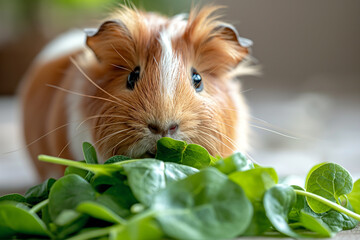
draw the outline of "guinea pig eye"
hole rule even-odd
[[[128,76],[127,83],[126,87],[130,90],[133,90],[135,86],[135,85],[138,80],[140,76],[140,68],[138,65]]]
[[[197,73],[196,69],[192,68],[192,82],[194,87],[197,93],[198,92],[199,92],[203,90],[203,85],[202,78],[198,72]]]

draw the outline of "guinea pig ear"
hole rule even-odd
[[[87,36],[86,41],[87,46],[94,52],[99,61],[102,61],[108,56],[114,52],[115,44],[121,39],[123,39],[129,36],[128,31],[126,27],[122,22],[114,20],[110,20],[112,21],[107,21],[102,24],[99,29],[89,28],[84,30]]]
[[[220,36],[227,40],[229,40],[235,42],[240,47],[241,57],[240,61],[246,55],[251,53],[251,46],[253,45],[253,41],[249,39],[241,37],[239,35],[237,31],[234,26],[224,23],[220,23],[214,30],[218,33],[220,33]]]

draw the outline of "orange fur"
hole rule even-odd
[[[27,144],[55,128],[68,123],[75,111],[82,117],[76,126],[86,125],[85,129],[91,136],[90,140],[95,146],[100,156],[105,159],[115,154],[120,154],[137,157],[153,149],[157,140],[165,134],[152,134],[147,125],[156,124],[161,129],[168,129],[172,123],[178,124],[178,132],[168,136],[204,146],[211,154],[225,156],[236,150],[247,150],[247,108],[238,88],[234,88],[234,83],[230,77],[233,70],[248,53],[248,49],[239,45],[235,33],[227,28],[219,27],[222,23],[214,13],[219,7],[208,7],[190,12],[188,20],[169,18],[124,7],[110,15],[110,21],[104,23],[94,35],[87,38],[87,44],[89,48],[73,54],[74,64],[70,61],[68,56],[37,66],[28,75],[22,89],[25,133]],[[29,146],[32,158],[39,154],[47,154],[58,155],[71,139],[68,125]],[[162,38],[168,37],[172,47],[171,55],[176,67],[164,66],[163,58],[165,51]],[[191,82],[191,68],[197,69],[203,79],[204,87],[203,92],[195,92]],[[128,90],[126,86],[127,76],[137,66],[141,66],[140,79],[133,90]],[[68,93],[45,87],[46,82],[81,94],[70,98]],[[70,144],[61,154],[62,157],[74,158]],[[165,86],[174,86],[174,94],[167,94]],[[45,177],[46,171],[38,164],[41,175]],[[172,75],[162,73],[164,69],[172,69]],[[73,102],[74,111],[67,111]],[[166,76],[173,76],[167,80]]]

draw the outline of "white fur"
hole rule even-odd
[[[36,61],[43,62],[47,62],[68,54],[84,47],[85,45],[86,40],[86,36],[84,32],[82,30],[76,29],[77,30],[72,30],[65,33],[61,35],[55,39],[44,48],[41,53],[37,56]]]
[[[90,128],[87,123],[88,122],[83,122],[85,119],[81,110],[81,96],[74,95],[69,93],[66,100],[67,108],[66,106],[69,125],[67,129],[68,140],[70,143],[69,147],[72,154],[75,158],[75,160],[83,160],[84,158],[82,150],[82,143],[85,142],[93,143],[93,139],[91,133]],[[84,83],[83,79],[74,79],[74,83],[72,91],[81,93],[82,85]]]
[[[180,62],[178,56],[174,52],[172,48],[171,37],[166,31],[160,32],[160,39],[159,39],[162,49],[160,65],[160,76],[161,88],[160,90],[162,94],[168,97],[174,95],[175,93],[176,86],[179,73]]]

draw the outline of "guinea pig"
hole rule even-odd
[[[234,79],[239,75],[251,72],[245,61],[249,55],[250,40],[239,37],[238,33],[232,25],[220,21],[216,6],[208,6],[200,9],[193,9],[188,15],[182,14],[169,18],[153,13],[143,12],[134,8],[122,7],[113,13],[96,29],[86,29],[84,33],[71,33],[57,39],[47,47],[34,62],[25,77],[20,91],[25,139],[30,154],[41,177],[58,176],[62,174],[63,167],[42,163],[37,160],[38,154],[45,154],[78,160],[83,160],[81,144],[85,141],[92,143],[96,148],[99,158],[103,161],[114,155],[125,155],[135,159],[148,154],[155,154],[157,141],[163,136],[201,145],[212,155],[226,156],[237,150],[246,151],[248,146],[248,109],[240,90],[240,83]]]

